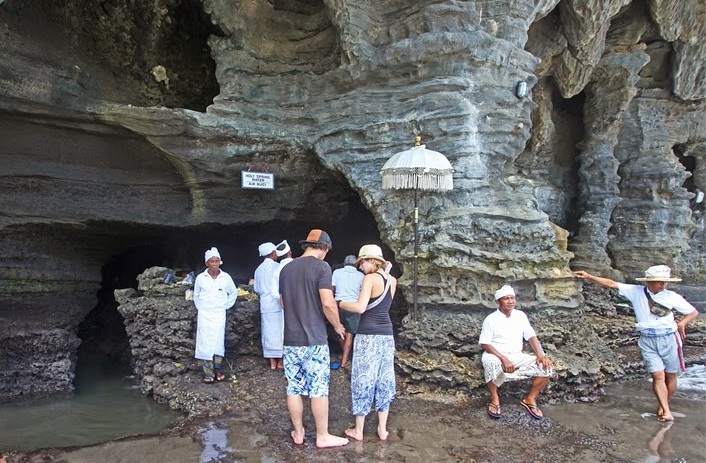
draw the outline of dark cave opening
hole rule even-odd
[[[694,157],[687,154],[688,150],[688,146],[685,144],[677,144],[672,147],[672,151],[679,161],[691,175],[685,179],[682,186],[688,191],[697,194],[697,188],[694,179],[694,172],[696,168],[696,160]]]
[[[298,242],[303,239],[311,228],[322,228],[332,236],[333,248],[326,259],[333,269],[339,267],[347,254],[356,254],[363,244],[374,243],[381,245],[386,256],[393,256],[392,251],[380,241],[376,223],[371,213],[359,201],[350,203],[344,222],[340,217],[332,217],[328,223],[311,224],[304,222],[282,221],[237,226],[207,225],[183,228],[136,226],[132,224],[94,223],[77,238],[75,231],[70,233],[88,246],[85,252],[104,253],[106,249],[115,250],[101,268],[102,279],[96,305],[80,324],[78,335],[83,340],[78,354],[97,353],[104,355],[121,364],[131,362],[131,357],[127,334],[113,294],[115,289],[137,288],[136,277],[146,269],[156,265],[178,270],[200,272],[204,270],[203,257],[205,250],[213,246],[218,248],[224,261],[222,268],[229,273],[237,284],[248,284],[261,260],[257,251],[258,245],[266,241],[278,242],[287,238],[295,258],[302,253]]]

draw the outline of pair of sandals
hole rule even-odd
[[[215,382],[219,382],[224,380],[225,379],[225,375],[221,373],[217,373],[215,377],[216,378],[212,378],[204,377],[202,381],[202,382],[206,384],[212,384]]]
[[[538,420],[538,421],[543,419],[543,415],[540,409],[535,405],[527,403],[523,399],[520,403],[534,419]],[[500,404],[487,403],[487,412],[488,416],[494,419],[498,419],[502,417],[502,412]]]

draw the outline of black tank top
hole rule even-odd
[[[379,335],[393,335],[393,328],[389,313],[392,301],[392,296],[390,291],[388,290],[378,305],[371,309],[366,310],[361,316],[358,329],[356,334]],[[377,273],[383,280],[385,286],[387,283],[387,279],[379,273]],[[375,302],[380,296],[370,299],[369,303]]]

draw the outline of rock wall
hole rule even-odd
[[[175,408],[183,408],[179,405],[185,391],[184,382],[200,382],[199,366],[194,358],[196,326],[196,310],[192,301],[186,300],[185,293],[194,286],[178,284],[164,284],[164,277],[170,269],[163,267],[151,267],[138,276],[139,283],[138,290],[131,288],[116,290],[115,297],[119,304],[118,311],[124,318],[132,353],[134,371],[139,376],[143,393],[153,395],[157,401],[170,404]],[[223,367],[226,372],[237,369],[237,358],[244,356],[261,356],[259,302],[237,301],[234,307],[227,312],[225,346],[227,362]]]
[[[195,344],[196,312],[192,302],[184,299],[185,292],[192,287],[180,284],[164,285],[164,276],[170,269],[154,266],[139,275],[139,290],[129,289],[116,290],[116,298],[120,304],[118,310],[124,317],[134,361],[134,369],[140,378],[143,393],[153,395],[156,400],[193,414],[218,414],[210,394],[200,389],[201,372],[193,357]],[[590,303],[577,312],[567,313],[562,310],[526,310],[545,350],[555,364],[555,375],[546,392],[554,400],[591,401],[599,397],[606,382],[644,372],[633,329],[635,320],[628,306],[616,298],[616,293],[592,285],[585,293]],[[486,393],[480,359],[482,351],[477,342],[484,314],[438,311],[425,314],[417,323],[406,317],[397,328],[404,340],[398,339],[396,363],[400,391],[415,393],[424,391],[462,393],[474,396]],[[248,357],[261,358],[259,302],[239,301],[227,314],[225,373],[238,375],[238,364]],[[706,321],[702,318],[690,326],[685,344],[685,354],[689,364],[706,361]],[[508,384],[504,389],[524,388],[526,384],[522,381]],[[261,368],[268,369],[263,359]]]
[[[70,389],[78,324],[91,311],[97,288],[111,285],[104,269],[131,252],[144,256],[141,268],[192,258],[193,267],[206,246],[226,244],[243,278],[249,277],[257,243],[287,237],[293,243],[314,226],[324,227],[334,236],[336,260],[367,242],[380,242],[400,273],[400,314],[405,315],[411,299],[413,249],[412,192],[381,190],[379,170],[390,156],[411,146],[415,134],[429,147],[446,155],[454,167],[454,189],[446,194],[422,193],[420,200],[419,301],[430,321],[462,315],[470,326],[493,307],[491,292],[507,281],[516,286],[525,309],[556,315],[572,331],[572,313],[584,304],[581,288],[570,275],[573,267],[631,280],[655,262],[671,265],[685,279],[682,288],[694,302],[706,304],[706,232],[702,194],[706,189],[706,7],[702,1],[625,0],[459,1],[240,0],[163,0],[150,2],[63,0],[42,4],[20,0],[7,0],[0,5],[0,259],[0,335],[4,345],[20,336],[41,344],[45,332],[62,353],[8,369],[8,396],[30,377],[54,370],[57,381],[31,387],[41,390]],[[250,169],[275,173],[275,191],[243,190],[239,183],[241,171]],[[404,343],[436,359],[432,343],[444,338],[443,330],[424,342],[411,320],[400,336]],[[447,351],[439,359],[462,370],[463,357]],[[519,82],[528,84],[528,96],[516,95]]]

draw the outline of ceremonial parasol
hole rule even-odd
[[[421,143],[421,137],[417,136],[413,148],[394,154],[381,169],[383,189],[414,189],[414,213],[413,217],[414,231],[413,290],[413,318],[418,319],[417,299],[418,257],[418,193],[420,189],[424,190],[441,191],[453,189],[453,169],[447,158],[441,153],[427,149]]]

